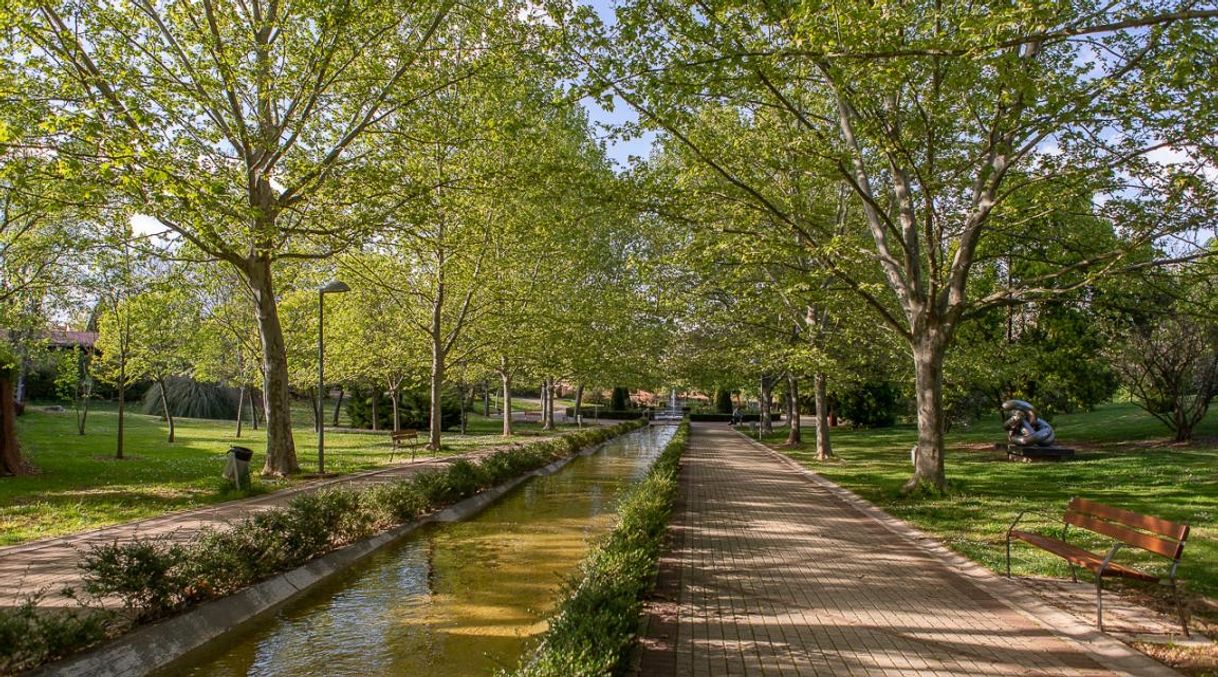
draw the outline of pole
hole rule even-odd
[[[318,431],[318,475],[324,475],[324,422],[321,418],[324,400],[324,340],[323,336],[324,316],[324,291],[319,291],[318,336]]]

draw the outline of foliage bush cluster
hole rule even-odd
[[[872,428],[890,427],[896,423],[898,415],[906,409],[906,404],[902,399],[902,393],[895,384],[885,381],[869,381],[852,385],[837,394],[840,414],[851,422],[855,427]]]
[[[729,413],[725,414],[721,413],[689,413],[689,419],[693,422],[731,422],[734,418],[733,414]],[[747,423],[760,421],[761,417],[760,413],[756,412],[740,413],[740,421]],[[771,411],[771,421],[776,422],[782,419],[781,413],[777,411]]]
[[[617,674],[623,672],[637,631],[643,598],[653,583],[664,537],[678,489],[677,480],[680,459],[687,441],[689,424],[685,421],[646,475],[619,503],[617,526],[587,556],[581,566],[581,575],[567,582],[558,609],[535,649],[524,661],[516,674],[526,676],[560,676]]]
[[[347,412],[353,428],[373,429],[373,402],[375,398],[377,429],[388,430],[392,428],[392,403],[390,398],[378,389],[374,388],[370,390],[355,389],[351,394],[347,406]],[[425,390],[403,390],[399,396],[399,426],[404,429],[429,430],[430,394]],[[447,391],[441,396],[441,430],[448,430],[460,424],[460,403],[456,393]]]
[[[38,605],[40,597],[34,596],[15,608],[0,609],[0,674],[16,674],[91,646],[105,639],[111,626],[112,614],[103,610],[84,608],[77,610],[39,610]]]
[[[186,377],[170,377],[166,384],[166,397],[171,414],[175,417],[221,420],[233,420],[237,417],[238,391],[233,388],[211,383],[202,383]],[[141,404],[141,412],[150,415],[162,415],[161,384],[153,383],[144,395]]]
[[[37,597],[14,609],[0,611],[0,674],[19,671],[77,652],[130,625],[153,620],[206,601],[228,595],[268,577],[299,566],[313,558],[472,495],[585,448],[645,425],[641,419],[606,427],[597,427],[499,451],[474,464],[462,458],[443,469],[419,473],[410,479],[362,490],[342,489],[304,493],[293,498],[285,507],[259,512],[230,529],[206,531],[185,544],[161,538],[138,539],[94,547],[83,558],[84,591],[97,598],[118,598],[128,612],[123,619],[85,604],[80,611],[47,613],[37,610]]]

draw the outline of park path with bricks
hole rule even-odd
[[[1017,585],[949,553],[926,536],[822,478],[720,424],[696,424],[681,465],[681,496],[673,520],[673,550],[662,561],[656,602],[652,603],[638,671],[641,675],[1172,675],[1177,673],[1081,623],[1034,600]]]
[[[111,526],[71,535],[0,548],[0,607],[16,606],[35,593],[45,593],[40,606],[74,606],[75,602],[58,594],[64,587],[80,587],[81,581],[78,565],[81,558],[92,546],[144,537],[161,537],[176,541],[188,541],[203,529],[224,527],[257,512],[284,505],[299,493],[344,486],[362,487],[400,481],[426,469],[438,468],[461,459],[476,460],[512,445],[501,445],[444,457],[420,458],[385,468],[316,480],[291,488],[268,494]]]

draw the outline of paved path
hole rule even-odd
[[[401,480],[425,469],[443,466],[461,458],[475,460],[505,447],[501,445],[439,458],[420,457],[412,463],[407,450],[406,462],[379,469],[315,481],[273,493],[116,525],[62,537],[45,539],[15,546],[0,548],[0,607],[14,606],[31,594],[41,591],[48,593],[41,603],[45,606],[70,606],[75,603],[56,594],[65,586],[78,586],[81,582],[77,566],[82,554],[94,545],[143,537],[164,537],[185,542],[204,528],[219,528],[255,513],[285,504],[295,495],[324,488],[350,485],[365,486]]]
[[[1016,606],[991,594],[1021,596],[1011,583],[927,546],[911,528],[875,510],[721,425],[695,425],[682,469],[682,500],[674,520],[675,550],[661,567],[660,595],[667,585],[673,602],[667,618],[652,617],[640,667],[643,675],[1055,675],[1174,674],[1170,670],[1062,615],[1038,605]]]

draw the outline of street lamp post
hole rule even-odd
[[[350,287],[341,281],[334,280],[319,288],[318,325],[318,394],[317,411],[318,433],[318,475],[324,475],[324,389],[324,296],[328,293],[342,293],[350,291]]]

